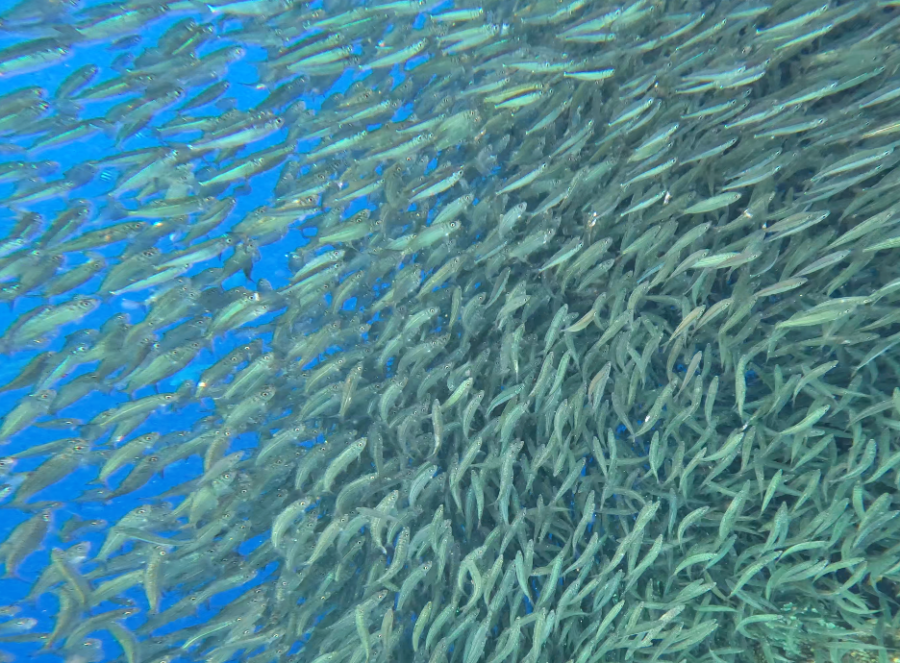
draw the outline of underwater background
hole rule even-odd
[[[900,262],[900,2],[893,0],[526,2],[202,0],[0,0],[0,563],[0,661],[501,663],[897,661],[900,649]]]

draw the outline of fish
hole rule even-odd
[[[890,612],[898,567],[896,342],[898,175],[894,2],[822,3],[493,2],[451,7],[427,0],[365,3],[227,0],[100,5],[39,0],[0,9],[7,40],[0,52],[0,193],[6,212],[0,244],[2,378],[0,496],[8,521],[0,549],[10,596],[0,624],[3,639],[68,660],[292,660],[318,663],[572,661],[894,659],[900,654]],[[93,632],[108,632],[107,653]]]

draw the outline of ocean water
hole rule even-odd
[[[388,588],[392,598],[365,630],[397,638],[393,650],[376,643],[372,661],[491,661],[520,627],[546,618],[545,579],[557,554],[564,561],[555,596],[597,581],[579,610],[560,602],[547,644],[532,632],[498,660],[574,661],[604,616],[616,621],[607,652],[582,660],[743,661],[886,660],[897,652],[896,463],[900,414],[894,213],[898,19],[895,2],[763,3],[634,2],[499,2],[482,8],[450,2],[123,3],[0,0],[0,97],[34,85],[48,104],[30,121],[0,121],[0,386],[14,381],[41,354],[97,345],[95,332],[119,313],[138,326],[170,283],[129,292],[103,291],[100,281],[135,247],[175,256],[213,198],[234,198],[234,210],[202,239],[226,237],[255,256],[250,268],[208,284],[238,251],[232,244],[178,276],[201,290],[245,288],[272,303],[268,312],[224,333],[199,335],[202,345],[184,369],[131,392],[116,373],[58,412],[40,415],[1,442],[0,457],[24,455],[1,480],[0,542],[44,507],[51,506],[50,526],[18,568],[0,579],[0,606],[16,606],[0,624],[0,657],[45,661],[367,661],[351,618],[338,646],[320,634],[374,594],[366,575],[404,549],[399,526],[380,547],[365,519],[357,555],[329,550],[291,609],[272,608],[245,633],[285,635],[210,655],[209,645],[179,647],[255,586],[271,601],[286,573],[281,550],[248,580],[200,602],[184,616],[146,634],[149,602],[141,582],[83,610],[48,649],[66,583],[26,601],[56,549],[89,542],[91,554],[77,565],[91,589],[122,572],[115,563],[165,537],[183,546],[199,529],[170,521],[100,560],[94,558],[123,516],[144,505],[175,507],[206,470],[202,451],[171,463],[135,491],[108,499],[94,491],[118,487],[139,459],[100,481],[99,470],[122,443],[88,421],[131,400],[180,390],[190,396],[152,413],[124,438],[158,433],[163,454],[202,431],[225,429],[234,407],[216,391],[193,395],[204,371],[231,351],[255,341],[276,354],[277,400],[239,425],[217,457],[241,453],[228,480],[265,481],[258,452],[316,396],[349,383],[351,366],[359,365],[363,399],[312,414],[293,443],[284,485],[237,503],[234,512],[257,528],[220,566],[204,565],[184,583],[165,584],[160,612],[214,582],[231,578],[268,543],[274,517],[296,499],[309,498],[323,524],[339,521],[334,495],[371,472],[374,488],[354,503],[368,519],[391,488],[400,488],[400,503],[386,518],[414,535],[445,520],[455,546],[445,576],[434,579],[439,546],[426,537]],[[128,72],[187,19],[210,27],[196,56],[239,45],[242,55],[200,79],[170,77],[158,60],[154,87],[137,87],[135,103],[178,87],[184,93],[124,140],[122,97],[99,102],[60,98],[59,85],[85,64],[100,69],[90,86]],[[83,200],[92,208],[86,223],[66,238],[118,223],[152,199],[211,197],[185,217],[146,218],[149,227],[125,241],[65,253],[38,244],[54,218]],[[493,565],[518,571],[517,551],[535,563],[496,614],[480,599],[452,617],[477,623],[445,648],[412,652],[416,619],[476,590]],[[298,86],[270,109],[284,125],[262,138],[207,152],[196,147],[212,130],[168,134],[165,128],[184,116],[246,118],[292,77]],[[326,182],[275,239],[230,232],[259,209],[285,204],[275,191],[291,167],[306,187],[318,172]],[[41,284],[20,294],[14,260],[33,250],[31,273],[63,253],[58,275],[99,254],[109,265],[76,289],[51,297]],[[15,488],[55,453],[27,456],[37,446],[78,436],[91,442],[85,460],[22,504]],[[302,266],[337,249],[340,274],[285,325],[286,293]],[[50,333],[14,343],[15,330],[30,313],[78,296],[98,298],[91,313]],[[138,192],[117,190],[132,171],[114,158],[150,148],[176,148],[185,159]],[[347,49],[335,65],[315,65],[287,75],[271,63],[300,40],[328,33]],[[280,144],[291,147],[272,169],[220,188],[201,185],[218,168]],[[39,387],[57,390],[98,369],[95,360],[1,393],[0,416],[7,422]],[[49,64],[15,65],[9,49],[37,38],[66,46],[66,56]],[[360,461],[325,479],[339,453],[324,442],[369,437]],[[117,620],[143,647],[132,655],[101,621],[78,634],[92,616],[128,608]],[[715,628],[680,650],[658,634],[675,618],[685,631],[715,620]],[[293,486],[293,468],[314,445],[332,450],[301,490]],[[313,356],[287,357],[287,344],[335,325],[334,337]],[[88,136],[40,150],[41,136],[86,119],[97,123]],[[637,525],[649,528],[627,553],[626,587],[602,592]],[[382,308],[378,300],[415,268],[415,296]],[[219,80],[230,85],[218,99],[185,113],[183,101]],[[317,239],[364,214],[370,230],[348,241]],[[470,446],[469,426],[486,440],[465,480],[454,474]],[[437,216],[469,195],[440,240],[425,240]],[[673,572],[690,554],[725,560],[683,577]],[[194,313],[207,325],[228,303],[214,291]],[[76,185],[22,203],[20,193],[65,178]],[[364,131],[364,142],[316,159],[307,155]],[[376,155],[415,136],[426,146],[387,160]],[[3,166],[38,163],[37,177],[14,182]],[[345,356],[352,359],[311,389],[314,370]],[[336,204],[336,193],[375,180],[371,194]],[[427,42],[386,68],[368,66],[421,40]],[[116,15],[125,23],[85,38],[98,18]],[[296,614],[315,599],[322,609],[299,631]],[[471,24],[475,41],[464,48],[446,36]],[[690,582],[713,584],[695,598],[675,599]],[[320,26],[347,11],[370,23]],[[160,14],[126,23],[127,13],[156,6]],[[557,510],[543,538],[538,537],[546,504]],[[78,519],[103,523],[62,537]],[[466,8],[474,13],[455,22],[435,16]],[[592,248],[598,249],[573,277],[566,271]],[[422,194],[455,171],[462,175],[435,193]],[[833,507],[841,513],[817,528],[814,518]],[[447,275],[430,289],[420,284],[447,266]],[[465,378],[471,380],[460,405],[450,401]],[[515,514],[527,514],[528,534],[516,530]],[[347,117],[392,102],[362,121]],[[339,307],[333,297],[361,278]],[[372,447],[383,440],[389,471]],[[506,216],[521,201],[525,214]]]
[[[202,459],[195,456],[172,464],[136,492],[108,502],[75,502],[70,497],[97,486],[97,466],[85,465],[40,493],[41,500],[60,502],[49,536],[35,553],[26,559],[15,576],[0,580],[0,604],[15,605],[27,595],[34,582],[49,565],[51,548],[73,545],[59,540],[57,529],[70,518],[101,519],[110,524],[164,492],[203,473]],[[203,350],[189,366],[161,382],[130,395],[114,387],[108,393],[94,392],[58,413],[58,417],[86,420],[120,403],[156,392],[173,391],[186,380],[197,382],[204,369],[252,336],[253,332],[225,335]],[[0,84],[0,92],[5,94],[25,85],[42,87],[49,98],[68,75],[87,64],[97,65],[104,74],[128,71],[128,64],[115,62],[124,54],[109,39],[75,46],[65,61],[32,73],[6,78]],[[53,162],[59,173],[127,151],[164,145],[151,130],[179,116],[173,108],[154,117],[151,127],[118,146],[113,130],[100,131],[90,139],[40,152],[40,159]],[[233,107],[247,112],[265,99],[269,91],[260,83],[256,65],[267,57],[264,48],[245,44],[246,56],[228,66],[223,79],[230,83],[227,108],[209,104],[200,110],[204,116],[215,116]],[[303,231],[290,232],[284,239],[264,247],[249,279],[241,271],[222,284],[226,288],[253,286],[262,277],[278,288],[288,282],[285,255],[307,245],[315,233],[315,224],[308,224]],[[81,199],[99,207],[107,201],[118,174],[115,169],[102,169],[92,181],[72,191],[68,199],[47,200],[27,208],[49,219],[66,209],[68,200]],[[94,329],[116,314],[124,313],[136,324],[147,314],[146,291],[105,300],[92,314],[65,329],[67,334]],[[129,437],[154,432],[165,434],[191,429],[208,411],[199,401],[173,412],[153,412]],[[261,174],[245,184],[232,214],[217,230],[225,232],[249,211],[267,203],[277,177],[277,171]],[[63,349],[65,336],[56,337],[41,347],[7,355],[0,369],[0,382],[9,382],[41,351]],[[166,15],[141,28],[138,50],[153,47],[166,30],[187,17],[202,18],[207,12],[187,10]],[[75,434],[72,430],[31,428],[3,448],[6,455]],[[47,594],[16,617],[38,619],[34,632],[50,632],[59,605]],[[241,587],[217,596],[194,615],[178,621],[164,632],[203,623],[248,587]],[[310,109],[317,109],[327,97],[343,92],[364,76],[350,69],[326,89],[312,91],[302,99]],[[18,659],[62,660],[67,657],[57,651],[42,651],[39,642],[10,642],[2,649]],[[7,330],[19,316],[49,301],[36,294],[4,305],[0,325]],[[5,540],[16,526],[31,516],[29,511],[9,506],[0,513],[0,538]],[[112,661],[124,654],[110,633],[100,630],[91,636],[100,641],[97,660]],[[122,606],[124,601],[147,602],[139,586],[92,609],[95,615]],[[109,531],[107,527],[79,534],[77,540],[89,542],[96,553]],[[231,450],[254,449],[260,440],[251,430],[232,440]],[[116,101],[91,103],[84,116],[103,118]],[[8,235],[16,220],[15,210],[5,206],[0,212],[0,225]],[[264,149],[285,140],[286,129],[254,144],[252,149]],[[27,390],[14,390],[4,398],[3,414],[8,414]],[[2,35],[1,48],[21,43],[24,39],[13,30]],[[46,459],[37,457],[21,461],[16,470],[30,471]],[[122,251],[120,245],[98,248],[96,252],[113,259]],[[97,292],[96,278],[69,294]],[[182,599],[177,590],[164,597],[162,610]],[[145,621],[146,615],[139,614],[124,622],[133,629]],[[8,144],[26,147],[33,141],[13,135]],[[163,236],[156,245],[164,251],[174,250],[169,237]],[[184,276],[195,275],[216,262],[194,265]],[[112,5],[103,2],[79,3],[81,10]],[[241,44],[226,37],[217,41],[217,46]],[[268,576],[265,571],[247,586],[264,583]],[[368,204],[363,199],[347,212],[351,215]],[[246,542],[240,552],[252,550],[260,540]],[[66,377],[72,379],[89,371],[84,366]],[[5,12],[19,3],[2,2],[0,8]],[[316,142],[300,143],[298,150],[309,150]],[[3,195],[9,195],[15,188],[6,183]]]

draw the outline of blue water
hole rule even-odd
[[[54,513],[52,529],[42,548],[26,559],[16,577],[0,579],[0,606],[14,604],[26,596],[41,572],[49,566],[51,548],[67,548],[77,541],[90,541],[94,555],[103,544],[108,528],[80,533],[72,542],[61,541],[58,530],[70,518],[101,519],[110,524],[164,491],[203,474],[202,459],[196,456],[174,463],[136,492],[107,502],[74,502],[71,497],[101,485],[95,483],[100,466],[86,464],[62,481],[40,492],[31,501],[57,500],[65,505]],[[57,173],[125,151],[162,145],[152,130],[177,116],[177,103],[155,117],[150,126],[117,146],[113,132],[99,132],[89,140],[41,152],[38,158],[54,163]],[[145,299],[153,290],[112,297],[78,323],[69,325],[44,348],[18,350],[0,361],[0,384],[11,380],[41,351],[62,349],[68,336],[79,330],[95,329],[116,313],[126,313],[133,324],[139,322],[146,313]],[[115,75],[123,51],[103,43],[76,46],[66,61],[37,72],[0,79],[0,94],[33,84],[44,88],[49,99],[67,75],[86,64],[96,64],[102,72],[94,84]],[[303,232],[291,230],[282,240],[260,247],[260,256],[253,268],[250,280],[240,271],[222,284],[225,290],[243,285],[255,290],[262,278],[277,288],[288,280],[287,254],[308,244],[315,231],[315,222],[306,221]],[[229,65],[226,80],[231,84],[226,96],[237,109],[250,110],[263,101],[270,92],[260,81],[257,65],[267,57],[264,48],[245,45],[246,57]],[[224,224],[214,231],[217,236],[242,219],[247,213],[271,201],[281,165],[246,182],[236,182],[221,197],[237,192],[237,205]],[[246,334],[238,331],[219,338],[180,373],[135,393],[135,398],[158,392],[174,391],[186,380],[196,382],[202,371],[242,341],[246,342]],[[210,410],[201,402],[193,401],[184,408],[154,411],[129,437],[155,431],[163,435],[190,431]],[[101,225],[119,172],[104,166],[89,183],[69,192],[68,200],[87,199],[95,209],[94,222],[85,231]],[[96,391],[54,416],[87,421],[102,411],[130,399],[120,388],[104,393]],[[271,567],[240,588],[217,595],[195,615],[175,622],[158,632],[165,633],[207,621],[211,615],[247,589],[265,581]],[[0,456],[13,454],[36,445],[75,435],[72,430],[30,427],[1,449]],[[142,30],[140,42],[127,49],[133,54],[154,46],[159,37],[176,22],[193,16],[199,23],[209,19],[199,11],[173,12]],[[123,608],[122,599],[130,599],[140,611],[121,622],[133,631],[144,623],[148,605],[140,584],[119,597],[91,609],[91,615]],[[38,621],[31,633],[50,633],[58,607],[52,594],[45,594],[14,619],[33,618]],[[123,653],[107,631],[95,631],[84,655],[87,660],[112,661]],[[301,98],[309,110],[316,111],[328,97],[343,92],[368,74],[349,69],[331,88]],[[0,651],[38,661],[61,660],[60,653],[40,651],[40,642],[30,642],[27,635],[19,642],[0,642]],[[39,295],[17,299],[13,305],[0,304],[0,334],[20,316],[47,301]],[[0,511],[0,540],[33,514],[10,506]],[[5,146],[0,161],[22,158],[13,147],[28,148],[33,139],[14,135],[0,137]],[[27,205],[27,209],[50,220],[66,207],[63,198]],[[288,127],[239,151],[237,159],[285,141]],[[0,399],[0,415],[6,415],[30,389],[5,392]],[[85,105],[81,119],[100,118],[120,100]],[[3,206],[0,210],[0,236],[7,236],[17,220],[16,211]],[[77,294],[95,294],[101,279],[96,277],[79,288],[50,301],[56,303]],[[232,440],[228,454],[257,444],[256,434],[246,433]],[[193,115],[219,116],[227,106],[212,104],[189,112]],[[29,471],[45,461],[46,457],[19,459],[15,471]],[[198,55],[235,43],[221,36],[203,45]],[[0,49],[18,43],[30,35],[0,33]],[[164,610],[182,598],[178,592],[165,592],[160,610]],[[122,243],[95,250],[109,258],[122,252]],[[15,191],[11,184],[0,184],[0,201]],[[185,276],[194,275],[216,263],[211,262],[195,265]],[[261,542],[257,539],[243,543],[238,552],[247,553]],[[347,217],[369,204],[362,199],[346,210]],[[174,246],[171,236],[155,244],[165,252]],[[81,366],[62,382],[74,379],[95,365]],[[109,479],[114,487],[129,471],[123,468]],[[312,149],[317,141],[300,141],[299,152]],[[0,14],[16,4],[0,0]],[[194,96],[199,88],[185,91],[184,100]],[[265,324],[272,314],[255,321],[253,325]],[[395,83],[402,81],[402,71],[395,70]],[[409,113],[409,108],[400,108],[398,117]],[[118,203],[132,206],[127,197]],[[90,1],[85,7],[104,4]]]

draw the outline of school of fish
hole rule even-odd
[[[900,0],[495,0],[483,5],[433,0],[123,0],[19,0],[0,14],[0,262],[0,351],[4,365],[0,429],[0,564],[0,659],[140,663],[789,663],[897,663],[900,653]],[[105,53],[113,64],[68,65],[85,48]],[[66,153],[78,162],[64,169],[52,156]],[[235,82],[236,66],[253,80]]]

